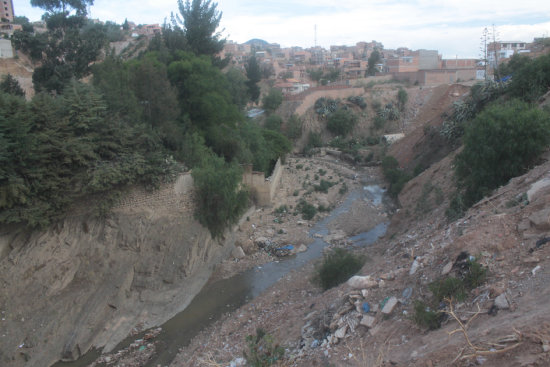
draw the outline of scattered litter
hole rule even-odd
[[[539,266],[538,264],[536,267],[531,270],[533,271],[531,271],[533,276],[537,275],[536,274],[536,272],[538,272],[541,268],[540,264]]]

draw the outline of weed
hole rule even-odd
[[[296,169],[302,169],[303,168],[303,164],[297,164],[296,167]]]
[[[438,304],[446,298],[451,298],[455,300],[462,301],[466,298],[466,287],[463,280],[458,278],[452,277],[448,277],[448,278],[437,280],[431,283],[429,286],[430,291],[432,292],[434,297],[434,301]]]
[[[286,214],[288,212],[288,208],[287,205],[282,205],[275,209],[274,213],[279,215],[284,214]]]
[[[356,255],[342,248],[336,248],[325,256],[322,263],[318,268],[316,277],[321,286],[326,290],[344,282],[359,271],[365,262],[365,257]]]
[[[417,325],[428,328],[430,330],[434,330],[439,328],[441,324],[441,316],[440,312],[431,310],[427,304],[422,301],[417,300],[414,304],[414,313],[412,319]]]
[[[248,350],[248,352],[244,350],[243,355],[246,360],[248,365],[254,367],[263,367],[272,365],[283,358],[285,353],[284,348],[275,343],[272,336],[266,333],[261,327],[256,330],[256,335],[249,335],[245,338]]]
[[[464,281],[465,287],[469,289],[473,289],[479,286],[485,282],[487,275],[487,269],[485,268],[475,260],[469,260],[467,264],[467,270],[464,276]]]
[[[348,188],[345,182],[344,182],[340,188],[339,190],[339,194],[341,195],[345,194],[348,190]]]
[[[319,180],[319,175],[317,174],[314,175],[314,179],[315,181]]]
[[[310,220],[314,218],[317,213],[317,209],[313,205],[302,199],[298,204],[297,207],[297,211],[302,214],[302,218],[305,220]]]
[[[321,176],[324,176],[327,172],[327,171],[321,168],[318,170],[318,174]]]
[[[298,196],[299,194],[299,190],[295,190],[293,193],[293,196]]]
[[[320,192],[327,193],[329,188],[330,188],[336,184],[337,183],[335,183],[321,179],[320,184],[314,186],[315,191]]]

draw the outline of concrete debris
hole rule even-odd
[[[509,307],[510,307],[505,293],[502,293],[502,294],[495,298],[495,306],[499,309],[509,309]]]
[[[364,316],[363,316],[360,322],[360,324],[365,326],[368,328],[372,328],[374,325],[376,321],[375,317],[367,315],[366,315]]]
[[[397,298],[396,297],[392,297],[388,299],[383,308],[381,312],[384,314],[388,315],[392,313],[394,309],[398,302]]]
[[[343,339],[345,337],[348,327],[348,326],[346,323],[345,325],[338,329],[334,334],[338,339]]]
[[[307,246],[303,244],[301,244],[296,248],[295,252],[298,253],[302,253],[307,251]]]
[[[244,251],[241,246],[238,246],[234,248],[232,252],[232,256],[237,259],[241,259],[245,257],[246,256]]]
[[[409,275],[414,275],[417,271],[420,265],[420,264],[417,258],[413,262],[409,271]]]
[[[452,269],[454,263],[455,262],[451,261],[444,266],[441,273],[442,275],[446,275],[450,273]]]
[[[373,288],[378,286],[378,282],[370,277],[371,276],[352,276],[347,282],[347,283],[351,288],[356,289],[366,289]]]

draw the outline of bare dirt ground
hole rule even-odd
[[[359,274],[370,278],[359,286],[346,284],[324,291],[314,282],[315,264],[311,263],[287,275],[258,297],[206,328],[187,346],[183,346],[171,366],[244,366],[243,352],[248,350],[245,338],[261,327],[285,350],[285,357],[273,364],[281,366],[490,366],[550,366],[550,213],[550,152],[541,160],[539,165],[521,177],[516,178],[470,209],[463,218],[449,223],[445,216],[445,209],[453,192],[452,162],[455,152],[431,162],[431,166],[407,184],[398,198],[400,207],[391,217],[391,223],[385,238],[362,250],[368,259]],[[273,209],[257,211],[240,229],[240,243],[247,257],[227,261],[218,268],[217,277],[222,278],[272,259],[270,255],[256,248],[258,238],[268,238],[279,244],[308,244],[311,240],[306,233],[311,223],[291,214],[302,195],[316,205],[334,205],[343,199],[339,190],[345,182],[349,191],[365,183],[353,179],[357,173],[364,177],[380,177],[377,168],[369,168],[364,172],[349,170],[333,158],[325,156],[311,159],[295,158],[290,160]],[[465,300],[445,307],[446,316],[440,329],[429,331],[413,322],[414,302],[431,298],[428,284],[447,275],[456,275],[458,260],[463,252],[475,258],[487,271],[487,280],[470,292]],[[412,165],[416,154],[429,151],[430,140],[426,138],[424,126],[428,124],[436,126],[442,122],[441,114],[467,90],[462,86],[443,86],[429,90],[417,90],[409,105],[411,119],[405,126],[408,137],[390,149],[403,166]],[[344,238],[334,242],[332,246],[346,246],[346,238],[386,219],[383,208],[374,208],[357,203],[331,230],[345,232]],[[344,180],[322,195],[309,191],[307,183],[321,169],[326,170],[325,175]],[[137,357],[131,362],[113,362],[107,365],[142,366]],[[284,204],[289,210],[287,214],[275,211]]]

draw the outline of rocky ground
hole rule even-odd
[[[462,219],[451,222],[444,215],[453,191],[452,154],[436,162],[406,185],[398,199],[399,210],[358,201],[343,217],[331,224],[332,246],[347,246],[349,237],[369,229],[390,217],[390,226],[385,237],[361,251],[368,259],[356,278],[324,292],[313,280],[316,268],[314,262],[288,274],[258,297],[204,329],[187,346],[183,346],[171,366],[245,366],[244,352],[251,352],[246,337],[263,328],[286,352],[274,365],[287,366],[549,366],[550,359],[550,208],[550,152],[526,175],[516,178],[471,208]],[[347,167],[333,157],[322,154],[314,158],[290,158],[273,209],[258,209],[239,229],[239,248],[232,258],[218,267],[214,281],[277,258],[264,245],[269,242],[275,248],[291,244],[297,250],[313,241],[306,233],[314,221],[326,214],[320,213],[312,222],[293,215],[299,199],[303,198],[316,206],[335,207],[347,193],[379,179],[378,168],[367,168],[363,171]],[[460,274],[465,259],[474,259],[487,270],[487,278],[469,292],[464,300],[440,304],[443,316],[441,328],[430,331],[414,322],[415,302],[428,300],[433,296],[428,285],[437,280]],[[401,164],[406,165],[422,150],[422,142],[429,144],[423,124],[410,127],[409,136],[417,136],[394,151]],[[130,353],[134,357],[110,355],[107,365],[141,366],[155,348],[154,339],[149,342],[139,340]],[[447,87],[429,95],[419,94],[419,102],[440,113],[464,91],[462,87]],[[320,171],[337,183],[324,194],[310,189],[321,180]],[[424,122],[428,112],[418,112]],[[429,120],[437,127],[442,121]]]

